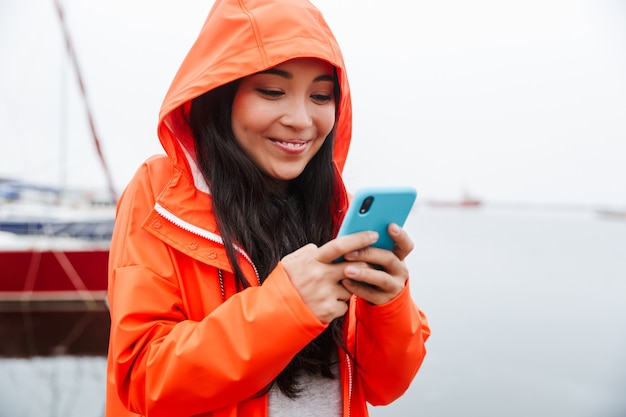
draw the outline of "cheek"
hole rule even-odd
[[[235,135],[240,134],[257,134],[267,129],[276,118],[275,110],[265,102],[254,97],[243,94],[240,97],[236,96],[232,106],[231,121],[232,128]]]
[[[240,136],[247,132],[251,128],[250,123],[251,121],[249,116],[251,113],[250,107],[248,101],[241,99],[237,99],[237,96],[233,102],[231,116],[231,124],[233,132],[238,141],[242,137]]]

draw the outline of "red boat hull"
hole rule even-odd
[[[0,301],[102,301],[106,296],[107,281],[108,248],[89,249],[81,250],[28,250],[0,251]]]

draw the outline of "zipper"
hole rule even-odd
[[[351,408],[353,389],[353,374],[351,360],[348,354],[346,352],[345,356],[346,356],[348,375],[349,380],[348,385],[348,400],[347,417],[351,417]]]
[[[158,203],[155,203],[154,210],[161,216],[171,223],[178,227],[195,235],[221,245],[225,245],[222,237],[214,233],[194,225],[180,218],[162,206]],[[260,286],[261,284],[258,271],[252,260],[246,252],[242,248],[235,244],[233,244],[233,248],[247,260],[253,268],[256,276],[257,282]]]

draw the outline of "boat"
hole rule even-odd
[[[0,179],[0,312],[1,316],[0,337],[5,342],[0,349],[0,357],[34,357],[66,355],[103,356],[106,352],[109,319],[106,299],[109,247],[114,224],[115,207],[90,193],[73,191],[69,193],[53,187]]]
[[[108,254],[114,224],[115,208],[117,197],[109,168],[103,155],[78,62],[60,1],[55,0],[54,5],[62,28],[68,59],[73,67],[86,112],[89,129],[107,182],[108,191],[101,193],[90,190],[71,190],[64,184],[57,186],[30,183],[20,179],[6,178],[0,180],[0,311],[32,309],[57,309],[78,308],[90,310],[100,308],[106,301]],[[68,100],[64,98],[62,102],[61,111]],[[62,131],[61,136],[66,136],[68,132]],[[62,117],[69,113],[62,110]]]
[[[474,197],[469,194],[465,193],[461,198],[454,200],[428,200],[427,203],[429,206],[439,208],[475,208],[482,207],[484,203],[481,199]]]
[[[599,209],[601,210],[597,210],[597,213],[601,218],[610,219],[608,220],[626,221],[626,209]]]
[[[87,247],[73,238],[61,237],[45,238],[29,236],[20,236],[6,232],[0,232],[0,322],[0,358],[57,357],[61,355],[106,356],[106,351],[110,321],[107,305],[105,301],[106,291],[106,269],[108,254],[108,245],[91,245]]]
[[[78,302],[89,308],[93,305],[104,302],[107,285],[107,267],[109,247],[114,224],[114,205],[95,205],[89,200],[79,201],[75,199],[49,202],[50,189],[12,184],[17,192],[11,194],[10,200],[0,201],[0,304],[0,310],[12,309],[15,304]]]

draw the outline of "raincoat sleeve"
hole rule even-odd
[[[198,319],[189,319],[189,311],[199,306],[190,306],[180,283],[186,274],[205,273],[207,280],[218,280],[215,267],[195,262],[186,267],[177,261],[181,254],[138,226],[150,214],[158,187],[151,183],[149,166],[144,165],[126,190],[118,208],[118,218],[110,252],[109,299],[111,311],[110,367],[118,394],[125,407],[136,413],[153,416],[190,416],[230,406],[246,400],[265,388],[299,351],[327,326],[318,320],[302,301],[282,267],[278,266],[260,287],[252,287],[234,295]]]
[[[373,305],[362,299],[356,297],[352,314],[356,316],[354,334],[354,353],[357,366],[356,378],[367,402],[373,405],[386,405],[398,398],[407,390],[422,363],[426,352],[425,343],[430,335],[430,329],[425,315],[415,304],[410,295],[408,282],[403,291],[395,298],[386,304],[378,306]]]

